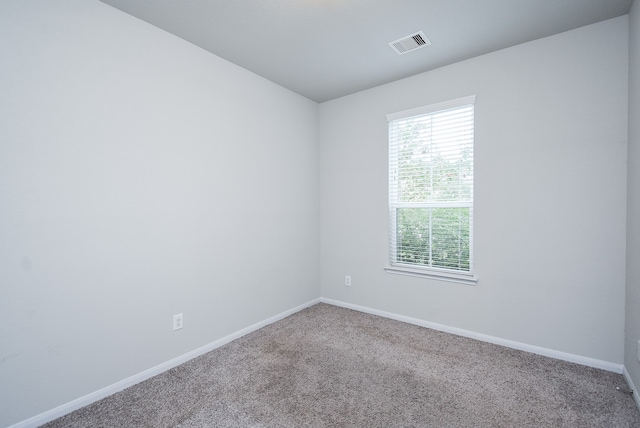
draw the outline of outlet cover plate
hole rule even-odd
[[[181,313],[173,316],[173,331],[178,330],[183,328],[183,314]]]

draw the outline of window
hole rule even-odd
[[[430,277],[446,280],[467,283],[476,283],[473,273],[473,192],[474,114],[475,95],[443,103],[388,115],[389,127],[389,180],[390,266],[386,268],[387,272]]]

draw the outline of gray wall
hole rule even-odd
[[[640,2],[636,0],[629,16],[630,33],[629,60],[629,125],[627,215],[627,247],[626,322],[625,367],[636,388],[640,386],[640,364],[638,360],[638,341],[640,337],[640,186],[640,24]]]
[[[321,280],[323,297],[506,339],[622,365],[624,337],[628,20],[625,16],[497,52],[321,104],[320,109]],[[388,258],[387,216],[387,126],[385,114],[469,95],[477,95],[476,109],[475,240],[475,265],[479,282],[476,287],[384,273]],[[352,275],[352,287],[344,287],[344,275]]]
[[[18,422],[158,365],[236,331],[319,297],[318,105],[143,22],[94,0],[5,0],[0,3],[0,241],[0,426]],[[172,314],[184,312],[184,329],[174,333],[171,328]]]

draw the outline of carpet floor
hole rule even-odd
[[[69,427],[382,427],[640,427],[640,414],[630,395],[615,389],[627,386],[621,375],[512,349],[325,304],[317,304],[152,378],[44,425],[48,428]]]

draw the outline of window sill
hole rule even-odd
[[[475,276],[469,275],[459,274],[441,271],[421,269],[412,268],[401,266],[390,266],[383,269],[388,273],[417,277],[432,279],[442,281],[459,283],[469,285],[476,285],[478,280]]]

